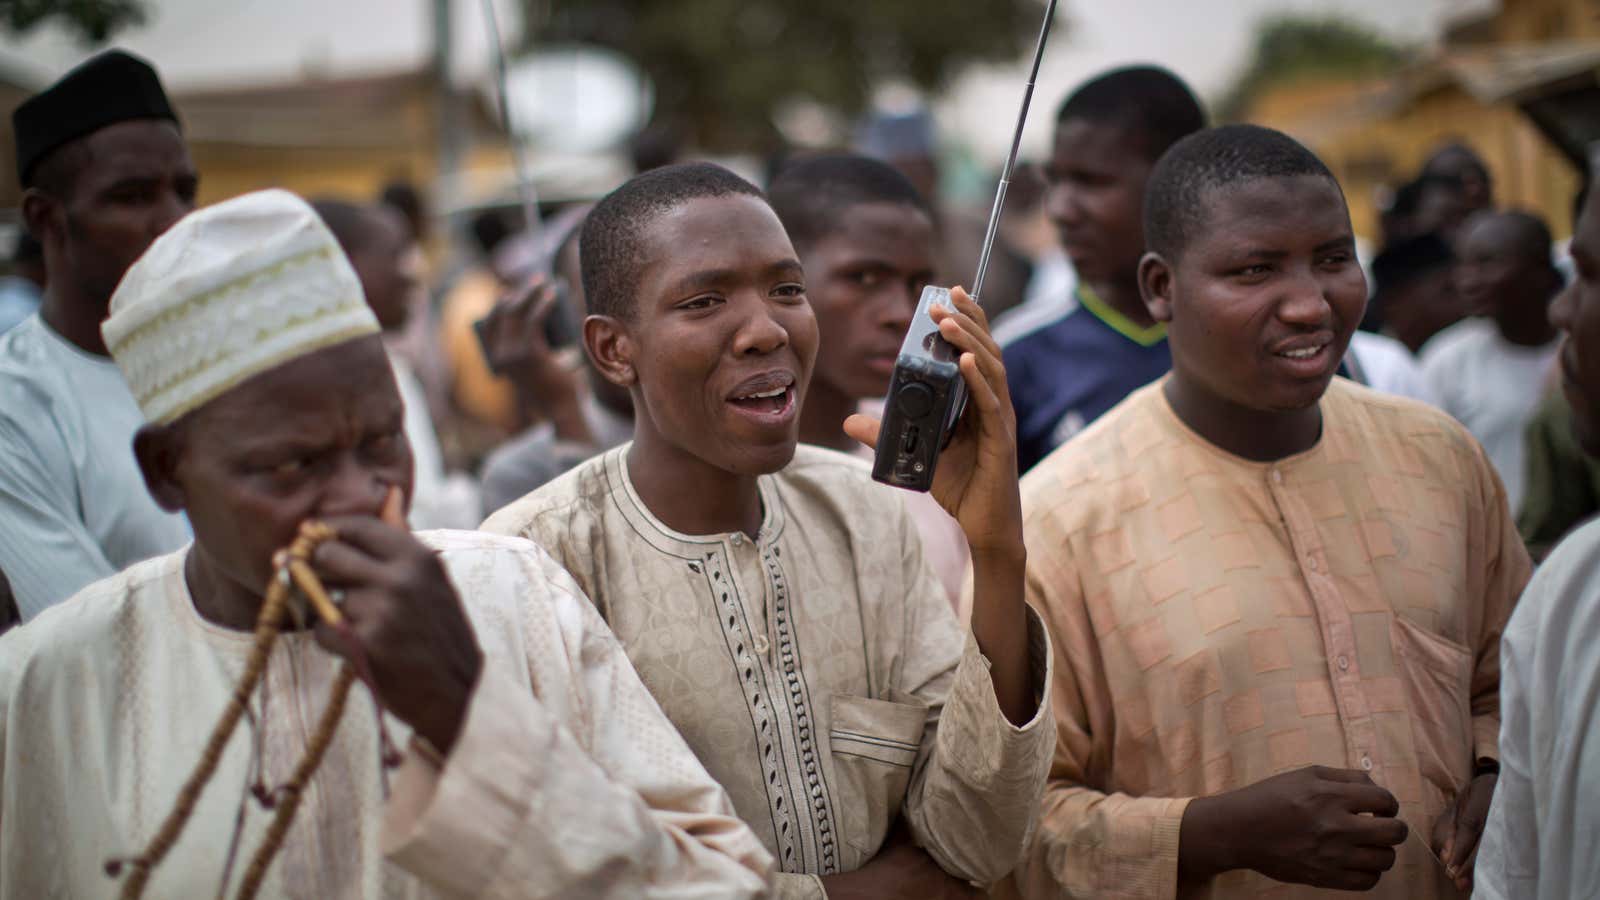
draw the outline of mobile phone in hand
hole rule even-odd
[[[551,283],[556,295],[553,301],[553,308],[546,314],[543,324],[543,334],[548,347],[553,350],[560,349],[573,345],[578,339],[578,331],[569,298],[570,292],[565,278],[556,278]],[[489,331],[490,320],[495,313],[489,315],[476,321],[473,326],[485,362],[491,372],[496,375],[505,374],[496,363]]]

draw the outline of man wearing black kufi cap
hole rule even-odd
[[[130,445],[141,418],[130,392],[107,353],[100,331],[112,292],[128,267],[158,235],[194,207],[197,178],[175,115],[155,71],[144,61],[118,50],[98,54],[16,108],[13,118],[24,224],[42,246],[48,283],[39,311],[0,337],[0,570],[10,579],[24,621],[94,581],[145,558],[178,548],[189,538],[186,522],[157,508],[145,489]]]

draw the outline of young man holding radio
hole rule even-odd
[[[1015,864],[1034,819],[1053,738],[1046,690],[1048,652],[1042,629],[1022,599],[1023,551],[1012,420],[1002,367],[979,308],[957,290],[954,309],[936,312],[942,334],[960,349],[972,407],[939,466],[933,492],[962,525],[972,549],[976,595],[970,636],[958,624],[899,498],[870,480],[865,464],[833,451],[798,446],[799,414],[817,353],[817,330],[799,259],[776,215],[756,188],[717,166],[692,163],[639,175],[599,203],[585,224],[579,252],[591,314],[584,325],[585,348],[604,377],[631,390],[636,413],[634,440],[579,467],[493,516],[485,529],[533,538],[565,565],[600,609],[658,702],[778,861],[780,897],[928,896],[1002,878]],[[858,440],[875,441],[877,422],[853,416],[844,427]],[[900,822],[928,854],[885,840]]]

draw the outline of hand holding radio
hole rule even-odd
[[[924,289],[894,367],[881,430],[882,439],[871,444],[875,449],[873,479],[913,491],[928,491],[937,478],[937,463],[964,411],[967,399],[966,366],[956,355],[977,350],[952,342],[956,332],[946,333],[943,323],[932,318],[934,307],[950,307],[955,292],[931,286]],[[1048,0],[1036,45],[1032,67],[1023,95],[1009,152],[998,183],[970,295],[962,291],[966,304],[954,304],[965,316],[983,324],[980,331],[998,369],[1000,352],[988,333],[986,320],[978,307],[1010,180],[1017,158],[1034,88],[1058,0]],[[1005,397],[1003,369],[997,394]]]
[[[999,347],[989,334],[986,318],[978,304],[1046,42],[1058,0],[1048,0],[1009,153],[995,195],[971,295],[961,289],[925,288],[895,363],[882,424],[858,415],[846,420],[846,433],[875,448],[873,479],[907,489],[931,492],[962,526],[972,552],[973,576],[972,635],[991,666],[990,675],[1001,711],[1019,728],[1036,712],[1023,585],[1025,560],[1016,455],[1016,426]],[[969,399],[979,409],[976,417],[962,415]]]
[[[934,326],[931,357],[949,356],[957,390],[945,390],[945,381],[936,371],[928,381],[914,376],[916,367],[897,365],[884,423],[859,414],[846,419],[845,432],[877,450],[876,459],[926,466],[919,474],[932,473],[930,489],[941,505],[959,522],[971,548],[973,568],[972,632],[980,650],[991,663],[990,675],[1001,710],[1015,726],[1026,724],[1035,712],[1023,586],[1026,561],[1016,455],[1016,425],[1000,349],[989,333],[985,314],[962,288],[948,292],[954,309],[934,305],[924,318]],[[923,457],[920,443],[908,452],[903,442],[924,432],[932,453]],[[950,443],[940,452],[941,433],[951,434]],[[977,413],[960,414],[968,399]],[[929,391],[928,399],[920,396],[919,388]],[[901,440],[899,448],[883,446]],[[947,403],[948,414],[937,405]]]
[[[1021,518],[1016,455],[1016,425],[1000,348],[989,333],[985,313],[959,286],[948,292],[953,307],[932,306],[929,316],[939,340],[946,344],[963,390],[977,414],[957,417],[948,445],[933,458],[938,461],[929,487],[936,499],[961,525],[976,556],[987,551],[1010,552],[1021,546]],[[876,419],[858,414],[847,419],[844,426],[848,435],[878,450],[880,460],[888,448],[878,448],[880,436],[899,434],[903,446],[910,435],[912,454],[899,457],[919,460],[923,440],[932,451],[942,440],[939,421],[920,429],[914,422],[894,433]],[[926,389],[921,382],[906,382],[899,390],[914,392],[909,402],[892,387],[886,418],[921,411],[919,392]]]

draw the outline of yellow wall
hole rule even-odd
[[[207,204],[261,188],[280,187],[307,196],[337,196],[356,199],[374,198],[384,184],[402,177],[427,190],[435,184],[438,168],[438,113],[435,89],[424,77],[405,74],[331,84],[319,92],[305,85],[204,93],[176,98],[188,127],[191,152],[202,178],[200,203]],[[504,138],[472,108],[463,117],[468,132],[466,157],[462,163],[467,188],[476,186],[480,172],[509,170],[510,154]]]
[[[1496,205],[1526,209],[1544,217],[1557,237],[1571,234],[1571,201],[1578,188],[1580,173],[1512,103],[1485,104],[1451,83],[1411,98],[1397,107],[1385,107],[1380,98],[1389,85],[1382,81],[1319,81],[1283,84],[1254,99],[1245,119],[1285,130],[1315,150],[1339,177],[1347,195],[1356,231],[1372,240],[1378,236],[1377,201],[1385,188],[1394,188],[1413,177],[1429,154],[1446,141],[1463,140],[1484,158],[1494,179]],[[1523,44],[1600,38],[1600,0],[1501,0],[1499,10],[1472,31],[1478,44]]]
[[[374,197],[388,180],[403,176],[421,180],[432,177],[432,152],[393,147],[382,151],[362,150],[340,150],[304,147],[284,148],[192,143],[191,153],[202,176],[200,202],[205,205],[257,189],[281,187],[306,196],[332,195],[364,199]]]
[[[437,171],[436,156],[431,139],[413,147],[349,150],[308,147],[278,148],[217,144],[193,144],[190,149],[202,180],[200,203],[207,204],[266,187],[281,187],[308,197],[331,196],[358,199],[374,198],[385,183],[398,178],[406,178],[425,189],[434,183]],[[464,164],[471,185],[474,172],[505,171],[511,166],[509,149],[501,146],[481,146],[473,149]]]
[[[1456,87],[1446,87],[1425,95],[1394,115],[1375,119],[1312,145],[1340,178],[1349,198],[1357,231],[1374,239],[1378,233],[1375,199],[1381,185],[1396,186],[1413,177],[1427,156],[1443,142],[1462,139],[1483,157],[1493,177],[1497,206],[1526,209],[1543,216],[1557,236],[1571,234],[1571,201],[1579,186],[1579,173],[1514,106],[1508,104],[1484,105]]]

